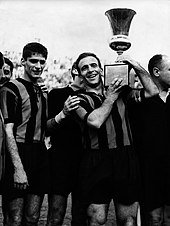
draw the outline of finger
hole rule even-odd
[[[80,100],[77,96],[76,98],[70,99],[68,102],[68,104],[74,104],[76,102],[80,102]]]
[[[25,190],[28,186],[29,185],[25,183],[25,185],[24,183],[22,188]]]
[[[71,103],[72,102],[76,100],[79,100],[79,97],[75,96],[74,96],[70,98]]]
[[[77,96],[70,96],[71,99],[78,98]]]
[[[70,102],[70,106],[77,104],[81,103],[80,102],[79,100],[75,100]]]
[[[124,79],[118,77],[114,79],[111,84],[112,86],[116,86],[120,84],[123,80]]]
[[[77,106],[72,107],[72,110],[75,110],[79,108],[79,105],[75,105]]]
[[[14,183],[14,187],[21,190],[24,189],[26,189],[28,185],[28,183]]]
[[[23,184],[19,183],[15,183],[14,186],[16,189],[21,189],[23,187],[21,185]]]
[[[75,104],[74,104],[70,106],[70,110],[71,110],[75,107],[80,105],[77,103]]]

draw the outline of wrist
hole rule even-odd
[[[60,123],[66,116],[63,111],[63,110],[57,115],[56,115],[54,119],[55,119],[56,123]]]
[[[105,102],[107,104],[113,104],[117,98],[117,95],[110,95],[106,97]]]

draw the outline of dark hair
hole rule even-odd
[[[100,60],[94,53],[89,52],[85,52],[81,54],[80,54],[75,62],[76,69],[77,69],[80,74],[80,70],[78,66],[78,65],[81,59],[82,60],[84,58],[89,57],[87,56],[91,56],[97,59],[99,67],[102,68]]]
[[[14,67],[13,63],[12,62],[12,61],[5,57],[4,58],[4,62],[10,66],[11,75],[12,75]]]
[[[164,55],[160,54],[157,54],[153,56],[149,61],[148,66],[148,70],[151,75],[153,75],[153,68],[156,67],[160,68],[162,65],[161,66],[162,62],[162,59]]]
[[[76,62],[74,62],[71,68],[71,74],[74,81],[75,77],[79,75],[76,65]],[[78,73],[75,73],[75,69],[77,72]]]
[[[4,64],[4,58],[2,53],[0,51],[0,68],[1,70]]]
[[[39,43],[35,42],[31,42],[24,46],[22,56],[25,60],[29,57],[33,56],[31,55],[35,53],[42,54],[45,59],[47,59],[48,52],[46,47]]]

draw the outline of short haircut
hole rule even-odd
[[[11,60],[5,57],[4,56],[4,61],[8,66],[9,64],[10,68],[11,74],[13,73],[14,66]]]
[[[41,44],[37,42],[31,42],[24,46],[22,56],[25,60],[29,57],[30,57],[34,54],[36,53],[41,54],[42,54],[45,59],[47,59],[48,52],[46,47]]]
[[[74,81],[75,77],[79,75],[78,71],[76,67],[76,62],[74,62],[71,68],[71,74]],[[77,73],[74,72],[76,69]]]
[[[0,51],[0,68],[1,70],[4,64],[4,58],[2,53]]]
[[[159,54],[157,54],[153,56],[149,61],[148,66],[148,70],[151,75],[153,75],[153,68],[156,67],[161,68],[162,66],[162,60],[165,55]]]
[[[82,59],[90,56],[96,58],[98,62],[99,67],[102,68],[100,60],[94,53],[89,52],[85,52],[81,54],[80,54],[75,62],[76,69],[77,69],[80,74],[80,70],[78,65],[79,63]]]

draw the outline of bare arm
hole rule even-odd
[[[13,133],[13,128],[14,124],[12,123],[8,123],[10,124],[5,124],[5,128],[6,134],[7,144],[8,150],[10,154],[14,168],[14,186],[21,189],[25,189],[28,184],[28,182],[26,174],[24,170],[23,165],[21,161],[21,159],[19,155],[17,146]]]
[[[101,106],[101,107],[98,108],[94,110],[88,115],[87,120],[87,124],[92,127],[99,128],[100,128],[109,115],[112,109],[113,104],[117,99],[119,95],[121,86],[122,79],[114,79],[113,81],[108,88],[106,94],[106,98]],[[80,118],[83,120],[86,113],[88,113],[84,110],[86,109],[80,108],[76,111]]]
[[[159,91],[156,85],[153,81],[150,75],[137,61],[133,60],[130,56],[126,55],[120,55],[117,60],[120,61],[126,62],[131,65],[131,66],[134,70],[138,76],[145,90],[145,97],[150,97],[158,94],[159,92]]]

